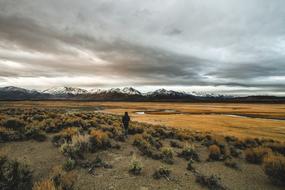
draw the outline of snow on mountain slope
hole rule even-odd
[[[178,96],[176,97],[183,96],[187,96],[188,94],[184,92],[180,92],[171,90],[161,89],[157,89],[159,90],[156,90],[152,92],[149,92],[145,95],[153,97],[156,96]]]
[[[57,87],[53,88],[42,91],[44,93],[46,93],[54,95],[64,95],[69,94],[76,95],[88,93],[88,91],[84,89],[79,88],[67,87]]]
[[[131,87],[126,87],[121,90],[121,91],[126,94],[133,95],[142,95],[141,92]]]
[[[117,94],[134,95],[143,95],[139,91],[131,87],[126,87],[124,88],[112,88],[107,90],[99,89],[93,89],[89,90],[89,93],[94,94],[112,94],[116,93]]]

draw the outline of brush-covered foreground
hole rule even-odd
[[[240,139],[233,136],[220,136],[209,133],[159,126],[131,121],[128,138],[123,135],[120,116],[92,111],[85,111],[71,112],[67,109],[37,108],[9,108],[0,108],[0,190],[69,190],[78,189],[83,190],[100,189],[137,189],[141,190],[164,189],[269,189],[284,189],[285,175],[285,144],[276,140],[252,138]]]

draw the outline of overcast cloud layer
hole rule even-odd
[[[57,86],[69,86],[90,88],[132,86],[145,90],[162,87],[185,90],[212,91],[236,94],[266,94],[285,95],[285,0],[279,0],[172,0],[83,0],[0,0],[0,86],[6,86],[10,85],[40,89]]]

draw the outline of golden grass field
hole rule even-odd
[[[270,138],[281,141],[285,141],[285,104],[245,104],[223,103],[164,103],[142,102],[91,102],[69,101],[22,101],[18,102],[0,102],[0,107],[26,107],[49,108],[64,108],[84,110],[85,109],[91,110],[99,107],[104,108],[99,111],[116,114],[123,114],[126,110],[130,113],[132,120],[154,124],[163,125],[171,127],[185,128],[200,131],[210,132],[225,135],[231,135],[243,138],[249,137]],[[145,112],[139,114],[135,112]]]

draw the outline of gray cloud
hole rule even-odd
[[[133,85],[138,86],[209,86],[241,87],[245,92],[244,87],[251,88],[260,88],[255,91],[273,93],[284,92],[285,74],[285,18],[284,1],[278,0],[270,2],[263,0],[259,1],[255,0],[249,2],[232,0],[204,1],[193,0],[189,1],[158,0],[133,2],[128,0],[122,1],[70,1],[65,0],[61,1],[0,0],[0,85],[13,84],[22,82],[23,86],[38,87],[24,82],[29,79],[42,80],[51,81],[52,85],[101,86]],[[82,82],[81,77],[94,77],[94,81]],[[63,78],[72,76],[74,80]]]

